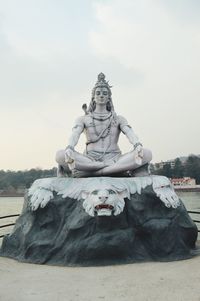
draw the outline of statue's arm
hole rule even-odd
[[[119,117],[119,122],[120,130],[125,134],[129,141],[133,146],[133,147],[135,154],[135,162],[139,165],[143,164],[142,163],[143,153],[143,148],[141,143],[140,143],[138,138],[131,127],[128,123],[126,119],[124,117],[120,116]]]
[[[135,149],[138,145],[142,145],[141,146],[143,145],[139,142],[139,140],[137,136],[134,132],[130,125],[128,123],[126,119],[122,116],[118,116],[120,129],[121,130],[123,134],[125,134],[129,141],[134,147]]]
[[[84,129],[84,122],[83,117],[79,117],[75,122],[75,124],[72,130],[72,133],[69,139],[67,148],[69,148],[74,149],[74,148],[77,144],[79,140],[80,136]]]

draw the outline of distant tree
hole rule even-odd
[[[150,164],[149,168],[151,173],[154,174],[155,174],[156,170],[153,164],[150,163]]]
[[[196,180],[197,184],[200,184],[200,158],[197,156],[191,155],[191,157],[190,155],[186,161],[185,168],[185,176],[189,176],[189,177],[197,179]]]
[[[153,174],[166,176],[166,177],[170,178],[173,177],[173,169],[171,167],[170,163],[165,163],[167,164],[164,164],[163,168],[157,169],[157,168],[153,170]]]
[[[184,167],[180,159],[178,158],[175,159],[175,164],[173,170],[173,177],[178,178],[182,178],[184,175]]]
[[[16,189],[20,187],[29,188],[31,185],[36,179],[49,177],[56,176],[56,168],[51,168],[53,169],[46,170],[38,169],[34,169],[22,171],[13,171],[7,170],[9,171],[0,170],[0,189],[6,190],[7,191],[11,189],[11,188],[15,190]]]
[[[169,178],[173,177],[173,171],[171,167],[170,163],[168,163],[164,165],[163,168],[163,175]]]
[[[163,168],[159,168],[159,164],[155,164],[154,168],[151,168],[152,174],[163,175],[170,178],[176,177],[174,178],[190,177],[195,179],[197,184],[200,184],[200,156],[190,155],[184,164],[183,165],[180,159],[181,158],[176,158],[175,163],[173,168],[172,169],[170,163],[164,164]]]

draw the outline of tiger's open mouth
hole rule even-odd
[[[100,204],[96,206],[95,207],[96,210],[107,209],[112,210],[115,208],[111,205],[107,204]]]

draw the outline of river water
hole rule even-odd
[[[10,215],[15,214],[20,214],[23,204],[23,197],[0,197],[0,216]],[[179,197],[181,198],[187,209],[188,210],[200,211],[200,192],[178,192]],[[16,218],[8,218],[6,219],[0,219],[0,225],[14,222]],[[10,232],[12,228],[12,226],[8,228],[4,228],[0,229],[0,235],[2,235]],[[200,215],[192,215],[192,218],[199,220],[200,220]],[[200,223],[196,225],[200,228]],[[0,238],[0,242],[1,244],[1,240]]]

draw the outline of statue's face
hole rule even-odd
[[[84,190],[81,194],[84,201],[83,203],[83,207],[85,210],[89,215],[94,217],[95,215],[100,216],[107,216],[118,215],[123,211],[125,204],[124,197],[125,199],[128,195],[126,188],[122,191],[118,191],[111,189],[107,189],[99,185],[96,190],[90,189],[92,190]]]
[[[96,103],[97,104],[106,105],[109,100],[109,92],[107,88],[105,87],[97,87],[95,91],[94,100]]]

